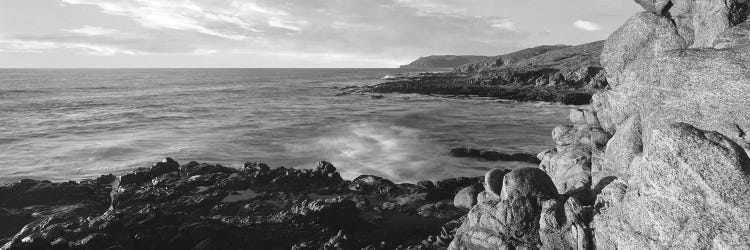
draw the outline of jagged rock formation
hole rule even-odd
[[[493,200],[480,202],[472,209],[451,245],[451,249],[498,248],[520,247],[552,249],[750,249],[750,157],[750,140],[746,134],[750,124],[750,38],[749,6],[746,0],[636,0],[646,11],[634,15],[605,42],[601,60],[612,89],[594,94],[590,107],[570,111],[571,125],[558,126],[552,133],[557,147],[539,154],[541,168],[553,183],[556,192],[531,204],[537,210],[518,205],[515,212]],[[510,231],[516,226],[493,214],[523,213],[527,218],[539,220],[528,225],[538,237],[520,240]],[[550,183],[534,184],[539,188],[548,187]],[[479,238],[476,232],[488,234]],[[486,220],[474,220],[478,215]]]
[[[341,178],[333,165],[327,162],[319,162],[314,169],[269,168],[266,164],[248,162],[240,170],[219,165],[193,162],[181,165],[169,158],[151,167],[138,169],[117,179],[110,174],[94,180],[56,183],[28,180],[0,186],[0,244],[4,244],[0,249],[283,249],[431,249],[447,247],[460,223],[460,218],[476,199],[476,193],[481,191],[480,178],[453,178],[436,182],[424,181],[417,184],[396,184],[380,177],[365,175],[350,181]],[[457,207],[453,205],[454,195],[466,187],[475,189],[468,194],[468,204],[458,198]]]
[[[405,69],[448,69],[456,67],[462,65],[476,62],[484,60],[488,58],[487,56],[465,55],[430,55],[432,56],[421,57],[414,61],[406,65],[401,65],[400,68]]]

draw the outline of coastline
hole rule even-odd
[[[481,186],[481,177],[460,177],[437,181],[397,184],[376,176],[363,175],[353,180],[343,180],[334,166],[327,162],[320,162],[312,169],[269,168],[266,164],[247,162],[240,170],[219,165],[193,162],[181,165],[168,158],[148,168],[141,168],[120,177],[109,175],[77,182],[56,182],[25,180],[0,186],[1,221],[3,249],[58,248],[65,246],[84,249],[180,249],[194,247],[269,249],[317,249],[324,246],[349,248],[376,247],[391,249],[398,247],[446,247],[471,204],[471,194],[467,206],[454,206],[454,196],[465,187],[473,188],[475,195]],[[63,233],[62,228],[73,231]]]

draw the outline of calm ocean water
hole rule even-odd
[[[551,128],[566,121],[568,106],[539,103],[501,103],[491,100],[460,100],[426,96],[391,94],[382,99],[374,99],[361,95],[335,96],[337,87],[378,83],[386,75],[407,72],[398,69],[51,69],[0,69],[0,183],[27,178],[58,180],[75,180],[110,173],[120,174],[170,156],[183,163],[193,160],[237,167],[246,161],[265,162],[271,166],[310,167],[318,160],[332,161],[346,179],[363,174],[374,174],[400,181],[410,181],[481,175],[488,169],[497,167],[512,168],[524,165],[520,163],[492,162],[453,158],[446,155],[450,148],[466,145],[506,152],[539,152],[553,145],[550,136]]]

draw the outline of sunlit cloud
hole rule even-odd
[[[198,32],[204,34],[227,39],[240,40],[246,39],[248,36],[218,30],[206,27],[210,22],[237,24],[247,27],[251,26],[235,16],[230,16],[205,10],[196,4],[189,1],[141,1],[137,0],[127,1],[103,0],[62,0],[63,3],[74,5],[93,5],[101,8],[103,12],[110,14],[131,17],[145,27],[155,29],[169,29]]]
[[[279,18],[273,17],[268,20],[268,24],[269,26],[279,28],[286,29],[294,31],[299,31],[302,29],[299,25],[304,23],[295,23],[284,20]]]
[[[79,28],[69,29],[66,31],[70,32],[87,36],[96,36],[111,35],[119,33],[119,31],[115,29],[112,29],[95,26],[86,25],[84,26]]]
[[[510,20],[506,20],[508,19],[504,20],[499,20],[493,24],[491,26],[494,28],[508,30],[513,31],[517,30],[516,24]]]
[[[6,52],[27,53],[41,53],[60,50],[60,49],[71,50],[81,54],[100,56],[111,56],[119,54],[128,55],[133,55],[144,54],[139,52],[117,48],[98,45],[93,44],[79,43],[50,42],[46,41],[32,41],[24,40],[26,41],[12,40],[0,40],[0,49]]]
[[[587,31],[597,31],[602,29],[602,26],[596,23],[588,21],[580,20],[578,20],[574,22],[574,26],[579,29]]]

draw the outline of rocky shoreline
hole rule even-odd
[[[0,236],[6,249],[453,249],[750,249],[750,140],[745,132],[750,130],[750,30],[750,7],[746,1],[636,0],[647,11],[635,14],[603,44],[601,59],[610,88],[593,94],[591,105],[570,110],[570,123],[556,127],[552,132],[554,147],[537,155],[540,167],[490,170],[482,177],[459,177],[436,182],[422,181],[415,184],[397,184],[376,176],[363,176],[343,181],[332,164],[320,161],[313,169],[270,168],[265,164],[248,162],[240,169],[195,162],[180,165],[171,158],[117,178],[109,174],[93,180],[54,183],[45,181],[27,180],[0,186]],[[468,149],[454,152],[458,155],[483,155]]]
[[[433,95],[490,97],[507,100],[527,102],[541,101],[575,105],[589,104],[593,94],[607,87],[606,73],[598,61],[604,43],[600,41],[576,46],[541,46],[462,65],[449,72],[407,74],[402,76],[392,77],[385,82],[375,85],[341,89],[339,95],[355,93],[407,93]]]
[[[143,168],[117,178],[109,174],[93,180],[54,183],[46,181],[26,180],[0,186],[0,224],[3,249],[361,249],[418,249],[446,247],[452,239],[452,234],[461,223],[460,219],[472,205],[472,194],[466,194],[454,207],[454,196],[462,189],[480,187],[481,178],[454,178],[435,182],[423,181],[416,184],[397,184],[376,176],[361,176],[353,180],[342,180],[334,166],[320,161],[314,169],[271,168],[262,163],[246,163],[240,170],[219,165],[193,162],[181,165],[168,158],[148,168]]]

